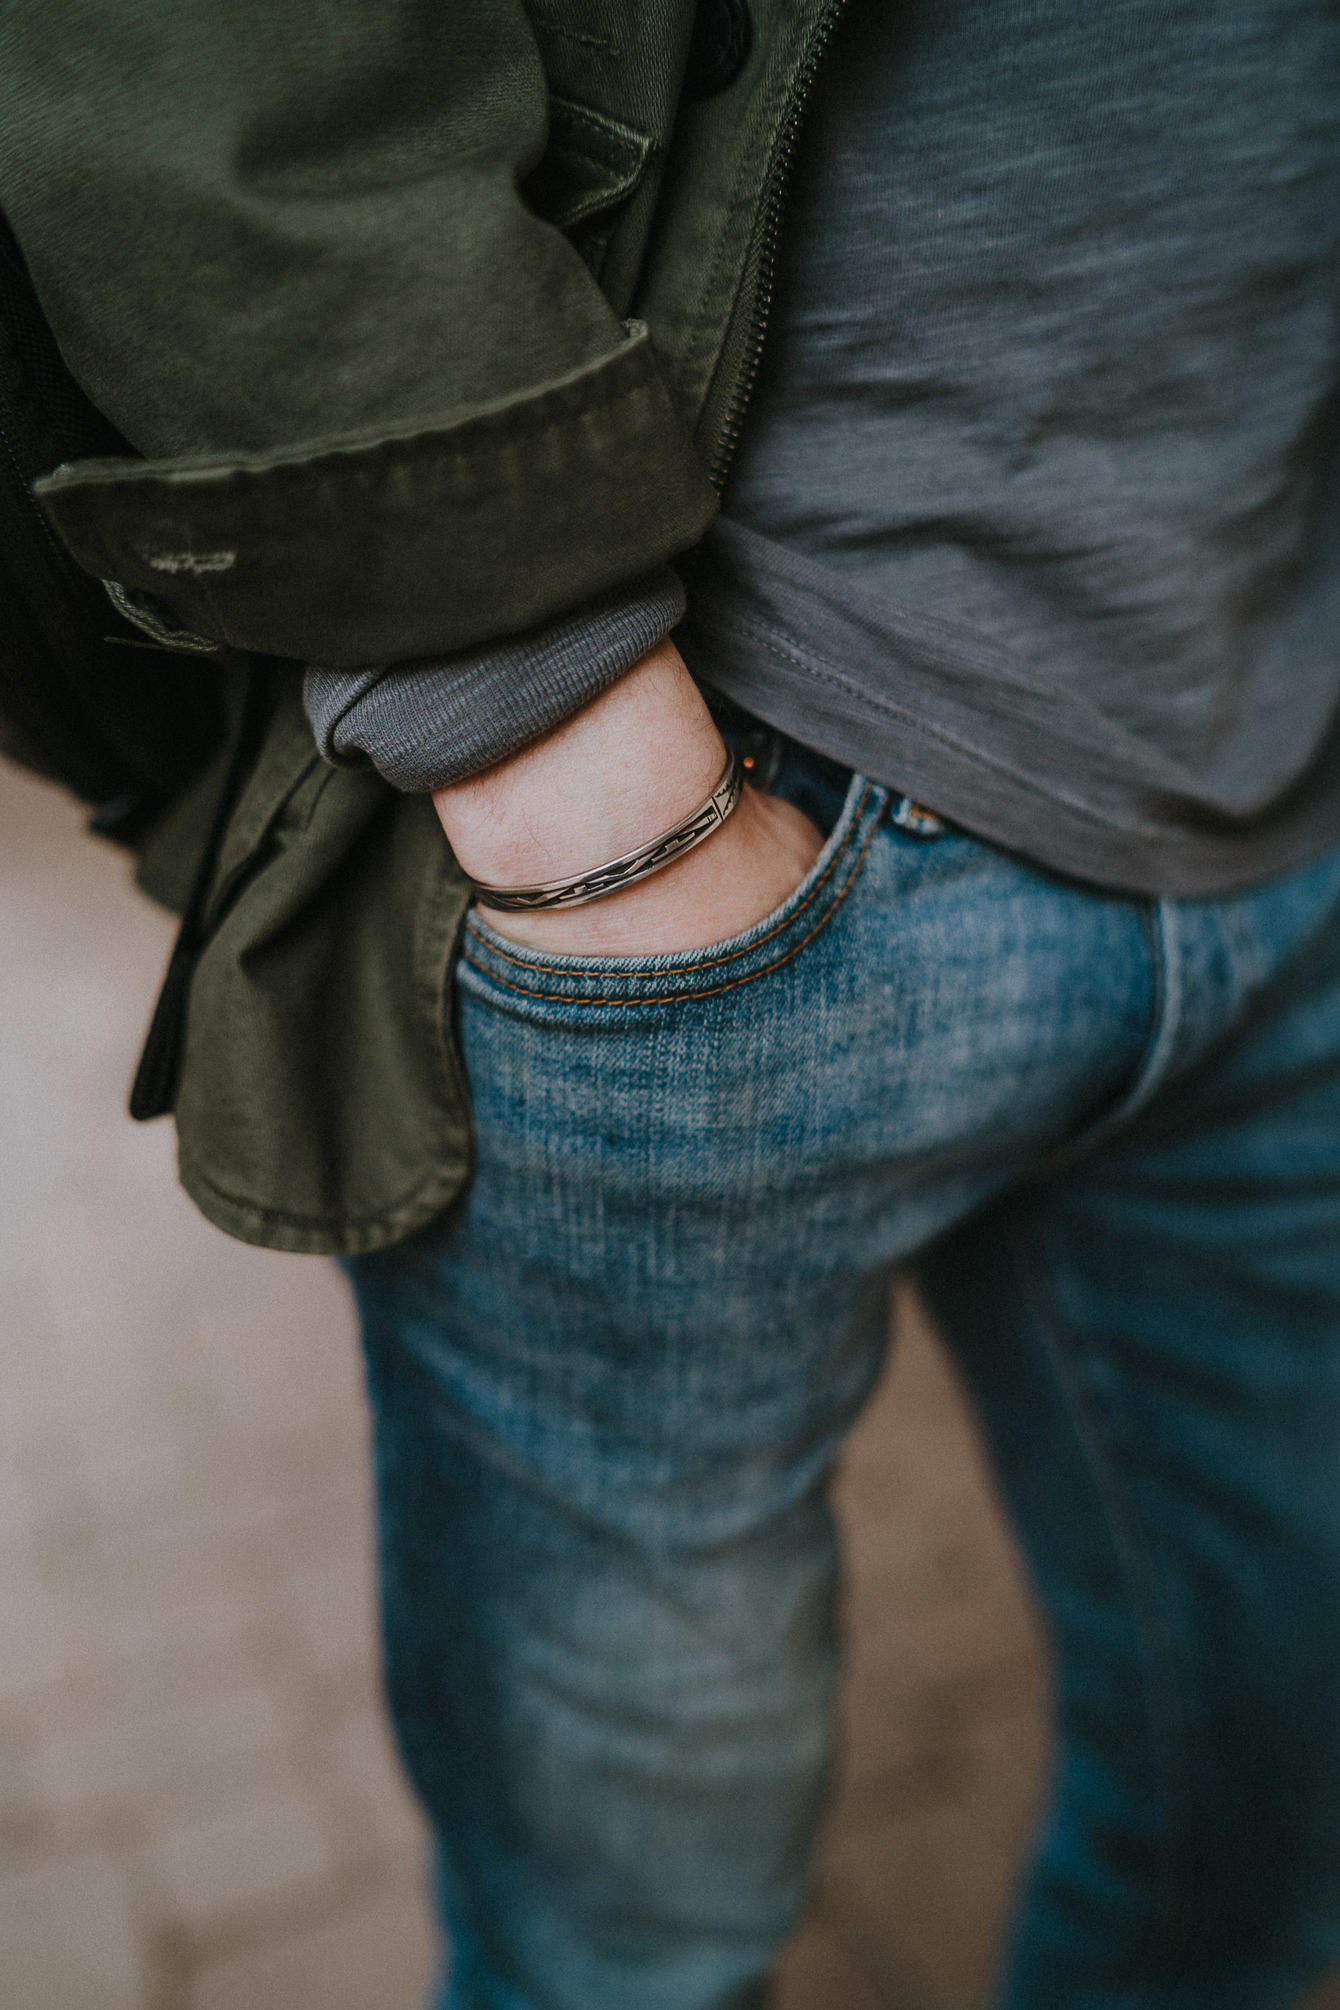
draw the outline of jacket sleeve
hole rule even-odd
[[[645,326],[616,317],[576,249],[528,206],[519,189],[546,149],[548,90],[521,0],[20,0],[0,11],[0,199],[71,369],[141,457],[70,464],[40,485],[46,511],[82,566],[163,603],[182,624],[226,644],[340,667],[453,652],[534,627],[645,575],[700,537],[716,500],[660,375]]]

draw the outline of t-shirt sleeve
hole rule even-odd
[[[398,790],[420,793],[460,781],[497,764],[554,728],[609,687],[670,632],[684,614],[685,594],[676,572],[665,566],[628,587],[604,596],[571,615],[491,646],[408,662],[350,670],[310,667],[304,681],[304,701],[321,753],[334,764],[370,764]]]

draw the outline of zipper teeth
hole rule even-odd
[[[714,486],[721,492],[738,446],[745,415],[757,377],[775,289],[777,253],[785,197],[796,147],[813,82],[846,0],[831,0],[802,64],[799,79],[787,114],[783,135],[769,168],[767,192],[764,199],[762,236],[745,360],[726,413],[711,474]]]

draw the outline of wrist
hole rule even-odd
[[[645,879],[664,872],[718,832],[739,805],[744,787],[744,768],[737,754],[728,754],[713,791],[677,821],[625,853],[566,876],[545,882],[506,886],[474,880],[475,896],[494,910],[516,913],[554,912],[616,896]]]
[[[681,819],[716,787],[725,757],[723,743],[701,695],[672,643],[662,642],[608,690],[550,734],[490,771],[434,793],[441,823],[463,868],[474,879],[501,886],[524,885],[577,875],[641,845]]]
[[[710,839],[667,868],[607,898],[574,908],[522,914],[498,912],[481,899],[479,916],[503,936],[538,950],[561,954],[627,956],[693,951],[746,929],[768,914],[799,884],[821,850],[822,836],[798,809],[780,798],[761,795],[746,786],[738,808]]]

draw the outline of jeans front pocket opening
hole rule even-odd
[[[888,791],[854,774],[838,818],[813,866],[798,886],[776,909],[740,934],[689,952],[672,952],[643,958],[571,956],[523,948],[497,933],[472,910],[467,922],[462,964],[475,981],[543,1003],[598,1007],[663,1004],[714,994],[765,975],[797,955],[820,932],[856,882],[885,808]]]

